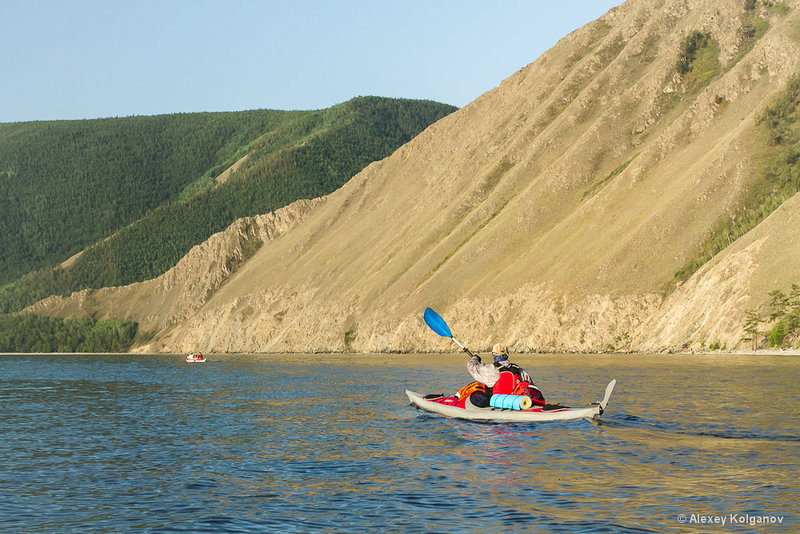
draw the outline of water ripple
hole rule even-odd
[[[461,357],[371,356],[349,357],[319,355],[280,357],[245,355],[223,357],[202,366],[187,366],[174,356],[128,356],[0,357],[0,429],[5,450],[0,459],[0,530],[7,532],[390,532],[692,532],[698,529],[677,521],[678,514],[785,514],[785,522],[770,531],[796,532],[799,514],[797,443],[800,413],[794,402],[799,368],[795,361],[762,362],[688,362],[697,369],[665,368],[660,360],[540,357],[525,364],[550,391],[570,392],[564,403],[589,402],[612,374],[619,385],[601,425],[582,421],[531,424],[481,424],[426,415],[409,407],[403,389],[456,390],[467,378]],[[662,394],[680,382],[682,396],[665,404]],[[751,391],[747,404],[742,404],[740,391]]]

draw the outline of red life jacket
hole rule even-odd
[[[520,367],[515,364],[506,365],[501,368],[495,364],[500,372],[500,377],[497,382],[491,389],[492,394],[526,395],[532,400],[534,405],[544,405],[545,401],[543,396],[536,386],[526,381],[521,380],[519,376]]]
[[[500,372],[500,377],[496,383],[492,387],[492,394],[512,394],[519,382],[519,376],[510,370],[505,370]]]
[[[520,374],[521,368],[515,364],[508,362],[502,362],[505,364],[496,363],[493,365],[499,370],[500,377],[492,388],[492,394],[515,394],[514,392],[520,382]]]

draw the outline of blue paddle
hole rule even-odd
[[[474,355],[463,345],[455,338],[453,336],[449,327],[442,317],[437,314],[434,310],[429,307],[426,308],[423,316],[426,323],[434,332],[443,337],[448,337],[453,341],[463,350],[472,357]]]

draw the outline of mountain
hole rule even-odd
[[[372,161],[386,157],[428,125],[456,108],[428,101],[360,97],[328,109],[298,112],[264,110],[230,113],[209,113],[0,125],[0,167],[6,171],[0,187],[0,280],[12,283],[0,288],[0,311],[16,311],[50,294],[67,294],[78,289],[122,285],[154,278],[176,264],[190,249],[240,218],[276,210],[300,198],[313,198],[333,191]]]
[[[179,197],[184,190],[199,180],[209,181],[237,159],[237,152],[262,135],[300,120],[307,113],[258,110],[238,113],[202,113],[71,121],[50,121],[0,124],[0,189],[0,281],[6,283],[30,271],[58,263],[146,215],[150,211]]]
[[[798,121],[800,92],[800,1],[631,0],[564,38],[536,60],[469,105],[436,122],[390,156],[365,168],[335,192],[299,210],[291,228],[276,237],[251,237],[237,225],[215,238],[230,243],[222,257],[242,259],[235,270],[219,270],[221,252],[211,246],[196,270],[174,271],[186,293],[215,261],[222,280],[196,304],[177,305],[168,317],[158,316],[164,289],[138,287],[85,292],[36,304],[30,311],[63,316],[91,315],[137,321],[156,336],[142,351],[389,351],[448,350],[454,347],[425,328],[421,318],[425,306],[434,307],[473,350],[486,350],[500,340],[516,351],[687,350],[719,345],[731,349],[747,346],[742,340],[748,311],[765,309],[771,291],[800,283],[798,230],[800,174]],[[244,255],[247,242],[256,251]]]

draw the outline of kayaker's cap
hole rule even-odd
[[[505,361],[508,360],[508,351],[506,346],[502,344],[498,343],[493,346],[492,352],[495,362]]]

